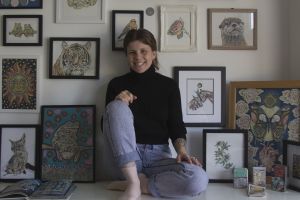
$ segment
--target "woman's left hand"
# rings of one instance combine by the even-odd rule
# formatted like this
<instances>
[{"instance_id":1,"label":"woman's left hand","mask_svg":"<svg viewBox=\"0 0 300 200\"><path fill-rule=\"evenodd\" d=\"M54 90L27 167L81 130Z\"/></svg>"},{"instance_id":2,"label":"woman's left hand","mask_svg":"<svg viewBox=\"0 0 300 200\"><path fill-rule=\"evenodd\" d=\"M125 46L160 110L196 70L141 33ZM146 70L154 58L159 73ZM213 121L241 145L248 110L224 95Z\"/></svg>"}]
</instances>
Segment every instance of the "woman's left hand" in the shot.
<instances>
[{"instance_id":1,"label":"woman's left hand","mask_svg":"<svg viewBox=\"0 0 300 200\"><path fill-rule=\"evenodd\" d=\"M195 157L193 156L189 156L188 154L184 153L179 153L177 156L176 160L178 161L176 162L180 162L184 161L189 163L192 164L200 166L202 166L201 162Z\"/></svg>"}]
</instances>

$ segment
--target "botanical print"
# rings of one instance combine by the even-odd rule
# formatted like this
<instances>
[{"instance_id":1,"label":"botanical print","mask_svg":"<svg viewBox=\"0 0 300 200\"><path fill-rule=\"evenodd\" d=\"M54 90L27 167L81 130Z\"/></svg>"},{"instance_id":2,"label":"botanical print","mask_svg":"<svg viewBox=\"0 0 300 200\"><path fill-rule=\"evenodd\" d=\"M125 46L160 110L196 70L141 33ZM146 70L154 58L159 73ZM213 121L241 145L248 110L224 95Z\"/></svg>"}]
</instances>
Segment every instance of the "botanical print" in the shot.
<instances>
[{"instance_id":1,"label":"botanical print","mask_svg":"<svg viewBox=\"0 0 300 200\"><path fill-rule=\"evenodd\" d=\"M291 159L293 159L292 164L293 162L292 170L292 174L293 178L295 178L300 179L300 155L298 154L293 154L293 158Z\"/></svg>"},{"instance_id":2,"label":"botanical print","mask_svg":"<svg viewBox=\"0 0 300 200\"><path fill-rule=\"evenodd\" d=\"M62 178L71 179L75 181L92 181L94 176L93 172L94 152L94 110L90 107L68 107L64 108L55 107L51 108L45 108L43 114L44 119L43 122L43 131L42 154L42 179L60 179Z\"/></svg>"},{"instance_id":3,"label":"botanical print","mask_svg":"<svg viewBox=\"0 0 300 200\"><path fill-rule=\"evenodd\" d=\"M24 59L6 58L2 60L2 109L20 109L31 110L36 109L37 105L37 96L36 98L37 92L37 59Z\"/></svg>"},{"instance_id":4,"label":"botanical print","mask_svg":"<svg viewBox=\"0 0 300 200\"><path fill-rule=\"evenodd\" d=\"M73 8L76 9L80 9L88 7L90 7L94 6L97 2L97 0L67 0L68 6Z\"/></svg>"},{"instance_id":5,"label":"botanical print","mask_svg":"<svg viewBox=\"0 0 300 200\"><path fill-rule=\"evenodd\" d=\"M9 35L12 35L16 37L23 37L21 36L28 37L34 37L34 34L37 34L37 31L32 28L31 24L23 24L23 28L22 25L22 23L15 22L13 27L11 31L10 30Z\"/></svg>"},{"instance_id":6,"label":"botanical print","mask_svg":"<svg viewBox=\"0 0 300 200\"><path fill-rule=\"evenodd\" d=\"M189 109L194 110L196 110L202 107L203 107L203 103L206 101L210 101L213 105L214 101L214 98L213 91L206 90L202 88L202 83L200 82L198 82L196 86L196 90L194 91L194 95L192 95L192 99L188 102L188 105Z\"/></svg>"},{"instance_id":7,"label":"botanical print","mask_svg":"<svg viewBox=\"0 0 300 200\"><path fill-rule=\"evenodd\" d=\"M135 29L135 30L139 28L138 27L137 20L133 18L134 19L130 19L128 23L125 26L122 31L118 36L117 39L118 37L118 41L123 41L123 40L125 37L128 31Z\"/></svg>"},{"instance_id":8,"label":"botanical print","mask_svg":"<svg viewBox=\"0 0 300 200\"><path fill-rule=\"evenodd\" d=\"M189 32L185 29L184 24L184 22L182 18L180 16L180 18L174 21L169 28L167 34L170 35L174 35L178 38L176 39L181 39L184 35L185 33L190 39L190 35Z\"/></svg>"},{"instance_id":9,"label":"botanical print","mask_svg":"<svg viewBox=\"0 0 300 200\"><path fill-rule=\"evenodd\" d=\"M262 89L249 88L249 89L237 89L236 106L236 126L241 129L249 129L249 139L248 166L250 169L254 166L266 166L267 176L271 176L272 166L275 164L282 164L282 149L283 147L282 140L290 140L299 141L300 139L299 129L300 125L299 111L300 99L300 89L274 89L270 88Z\"/></svg>"},{"instance_id":10,"label":"botanical print","mask_svg":"<svg viewBox=\"0 0 300 200\"><path fill-rule=\"evenodd\" d=\"M229 152L228 154L229 148L232 146L226 141L218 141L215 145L216 149L214 153L215 157L215 162L225 168L225 169L229 169L234 167L232 162L230 162L231 158L231 156Z\"/></svg>"},{"instance_id":11,"label":"botanical print","mask_svg":"<svg viewBox=\"0 0 300 200\"><path fill-rule=\"evenodd\" d=\"M11 8L16 8L29 7L27 8L34 7L39 7L41 3L41 0L1 0L0 3L0 7L6 8L4 7Z\"/></svg>"}]
</instances>

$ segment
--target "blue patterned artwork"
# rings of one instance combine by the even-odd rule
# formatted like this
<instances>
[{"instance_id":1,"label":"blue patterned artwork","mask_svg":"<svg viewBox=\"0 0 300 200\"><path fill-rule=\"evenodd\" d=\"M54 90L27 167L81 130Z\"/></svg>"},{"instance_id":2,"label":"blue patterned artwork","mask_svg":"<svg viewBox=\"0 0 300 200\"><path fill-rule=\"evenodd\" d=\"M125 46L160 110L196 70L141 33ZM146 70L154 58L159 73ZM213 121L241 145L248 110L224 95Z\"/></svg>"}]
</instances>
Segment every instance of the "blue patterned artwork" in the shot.
<instances>
[{"instance_id":1,"label":"blue patterned artwork","mask_svg":"<svg viewBox=\"0 0 300 200\"><path fill-rule=\"evenodd\" d=\"M0 9L27 9L42 8L43 2L42 0L0 0Z\"/></svg>"}]
</instances>

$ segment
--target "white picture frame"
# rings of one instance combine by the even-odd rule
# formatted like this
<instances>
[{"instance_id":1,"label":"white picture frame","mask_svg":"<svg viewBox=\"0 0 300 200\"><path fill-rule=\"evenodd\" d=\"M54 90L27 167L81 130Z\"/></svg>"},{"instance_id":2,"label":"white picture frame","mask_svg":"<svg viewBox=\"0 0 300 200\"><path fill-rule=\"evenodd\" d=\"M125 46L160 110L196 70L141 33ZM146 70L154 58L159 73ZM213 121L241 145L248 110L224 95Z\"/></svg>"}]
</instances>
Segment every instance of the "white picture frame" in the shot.
<instances>
[{"instance_id":1,"label":"white picture frame","mask_svg":"<svg viewBox=\"0 0 300 200\"><path fill-rule=\"evenodd\" d=\"M197 29L197 7L193 5L162 5L160 8L160 51L165 52L193 52L197 51L197 39L196 35Z\"/></svg>"},{"instance_id":2,"label":"white picture frame","mask_svg":"<svg viewBox=\"0 0 300 200\"><path fill-rule=\"evenodd\" d=\"M94 5L88 5L76 4L70 5L69 6L68 1L62 0L56 0L56 23L76 23L80 24L81 23L105 23L105 1L107 0L97 0Z\"/></svg>"}]
</instances>

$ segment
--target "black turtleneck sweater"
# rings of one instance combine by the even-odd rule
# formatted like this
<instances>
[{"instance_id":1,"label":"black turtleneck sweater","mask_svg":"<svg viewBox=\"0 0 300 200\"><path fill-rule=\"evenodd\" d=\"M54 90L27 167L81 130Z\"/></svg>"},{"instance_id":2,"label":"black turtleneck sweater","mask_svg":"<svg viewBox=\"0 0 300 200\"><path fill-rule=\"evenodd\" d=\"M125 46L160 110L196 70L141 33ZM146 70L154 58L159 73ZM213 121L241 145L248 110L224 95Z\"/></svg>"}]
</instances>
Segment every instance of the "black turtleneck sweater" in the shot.
<instances>
[{"instance_id":1,"label":"black turtleneck sweater","mask_svg":"<svg viewBox=\"0 0 300 200\"><path fill-rule=\"evenodd\" d=\"M168 144L168 140L170 137L173 143L178 138L186 138L186 129L183 122L182 117L180 93L177 83L172 79L156 72L154 67L152 65L148 70L143 73L137 73L133 71L113 79L109 82L106 95L106 105L116 97L122 90L128 90L138 98L129 105L134 117L134 124L136 135L136 142L142 144Z\"/></svg>"}]
</instances>

